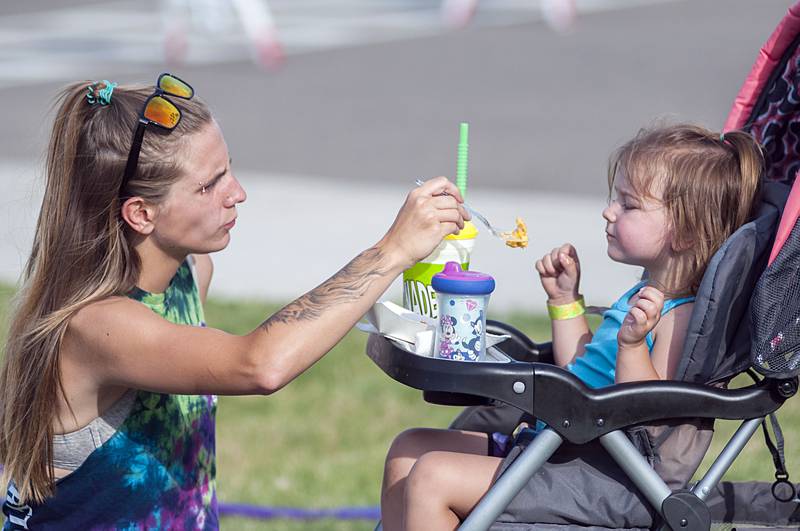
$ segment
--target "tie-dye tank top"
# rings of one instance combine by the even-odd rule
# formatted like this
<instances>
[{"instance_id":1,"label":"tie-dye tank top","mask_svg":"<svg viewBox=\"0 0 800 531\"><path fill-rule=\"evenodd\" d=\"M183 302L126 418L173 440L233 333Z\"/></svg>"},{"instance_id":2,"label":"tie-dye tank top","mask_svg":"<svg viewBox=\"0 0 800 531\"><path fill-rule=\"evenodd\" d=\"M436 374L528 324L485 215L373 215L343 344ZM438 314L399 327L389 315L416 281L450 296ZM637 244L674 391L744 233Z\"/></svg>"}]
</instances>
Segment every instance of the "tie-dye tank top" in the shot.
<instances>
[{"instance_id":1,"label":"tie-dye tank top","mask_svg":"<svg viewBox=\"0 0 800 531\"><path fill-rule=\"evenodd\" d=\"M216 397L212 395L174 395L138 391L130 414L112 437L91 453L78 469L56 482L55 494L40 505L20 505L13 482L9 487L3 509L6 520L3 531L24 529L45 530L84 530L219 529L215 488L215 423ZM202 305L188 260L181 265L164 294L152 294L136 288L130 295L170 322L205 327Z\"/></svg>"}]
</instances>

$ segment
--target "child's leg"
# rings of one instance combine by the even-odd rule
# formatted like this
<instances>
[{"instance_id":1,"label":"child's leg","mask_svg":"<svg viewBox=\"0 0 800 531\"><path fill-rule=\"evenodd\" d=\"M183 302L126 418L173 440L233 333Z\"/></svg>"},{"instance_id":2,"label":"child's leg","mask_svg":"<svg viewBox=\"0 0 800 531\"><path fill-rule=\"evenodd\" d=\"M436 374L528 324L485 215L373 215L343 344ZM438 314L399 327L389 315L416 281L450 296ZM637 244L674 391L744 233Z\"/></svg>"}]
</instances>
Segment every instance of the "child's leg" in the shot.
<instances>
[{"instance_id":1,"label":"child's leg","mask_svg":"<svg viewBox=\"0 0 800 531\"><path fill-rule=\"evenodd\" d=\"M381 498L381 514L384 530L391 531L404 528L402 518L406 484L406 479L419 458L428 452L440 450L487 456L488 450L488 436L483 433L449 430L419 428L405 431L396 437L387 455L384 473Z\"/></svg>"},{"instance_id":2,"label":"child's leg","mask_svg":"<svg viewBox=\"0 0 800 531\"><path fill-rule=\"evenodd\" d=\"M405 491L404 508L404 529L411 531L453 530L474 508L487 491L496 477L503 460L498 457L441 451L428 452L417 460L407 480Z\"/></svg>"}]
</instances>

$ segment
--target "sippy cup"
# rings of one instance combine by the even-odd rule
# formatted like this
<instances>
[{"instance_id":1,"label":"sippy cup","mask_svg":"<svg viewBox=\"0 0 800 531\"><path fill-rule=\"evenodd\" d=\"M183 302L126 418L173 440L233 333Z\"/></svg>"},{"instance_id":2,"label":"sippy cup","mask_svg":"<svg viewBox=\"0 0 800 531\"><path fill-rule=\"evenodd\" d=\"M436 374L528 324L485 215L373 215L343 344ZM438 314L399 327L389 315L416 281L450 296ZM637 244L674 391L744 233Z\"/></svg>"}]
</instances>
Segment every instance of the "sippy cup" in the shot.
<instances>
[{"instance_id":1,"label":"sippy cup","mask_svg":"<svg viewBox=\"0 0 800 531\"><path fill-rule=\"evenodd\" d=\"M482 361L485 356L485 333L486 311L490 295L495 287L495 281L491 276L473 271L463 271L457 262L447 262L443 271L433 276L431 284L436 293L438 303L439 319L434 348L434 357L463 361Z\"/></svg>"}]
</instances>

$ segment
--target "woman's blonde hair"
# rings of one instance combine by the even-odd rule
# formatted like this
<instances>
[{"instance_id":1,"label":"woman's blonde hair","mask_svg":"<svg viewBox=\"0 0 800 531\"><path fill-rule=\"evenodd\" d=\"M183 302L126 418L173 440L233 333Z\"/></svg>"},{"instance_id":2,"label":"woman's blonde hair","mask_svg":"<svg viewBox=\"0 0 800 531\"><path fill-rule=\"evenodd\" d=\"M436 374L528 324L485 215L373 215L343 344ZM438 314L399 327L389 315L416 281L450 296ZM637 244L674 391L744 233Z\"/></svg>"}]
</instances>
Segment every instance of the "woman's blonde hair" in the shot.
<instances>
[{"instance_id":1,"label":"woman's blonde hair","mask_svg":"<svg viewBox=\"0 0 800 531\"><path fill-rule=\"evenodd\" d=\"M765 163L761 148L749 134L739 131L716 133L696 125L678 124L644 129L612 154L609 165L608 180L610 194L618 173L623 170L636 196L653 198L657 186L661 193L661 200L667 211L675 249L684 259L684 281L672 295L696 293L708 262L726 239L739 227L750 219L758 200L758 194Z\"/></svg>"},{"instance_id":2,"label":"woman's blonde hair","mask_svg":"<svg viewBox=\"0 0 800 531\"><path fill-rule=\"evenodd\" d=\"M121 191L121 183L139 113L153 88L120 86L114 89L110 105L89 104L86 97L89 81L68 86L55 101L56 114L46 158L46 185L31 252L24 271L11 318L0 376L0 461L3 465L2 485L13 479L22 501L40 502L54 492L54 472L52 464L52 447L57 399L64 398L59 366L59 350L71 317L84 306L111 296L127 294L134 286L139 274L140 261L132 246L132 235L120 214L123 197L140 197L155 205L164 198L172 184L182 176L181 156L189 137L213 121L207 106L199 100L174 100L182 112L182 120L171 133L151 125L146 130L136 172Z\"/></svg>"}]
</instances>

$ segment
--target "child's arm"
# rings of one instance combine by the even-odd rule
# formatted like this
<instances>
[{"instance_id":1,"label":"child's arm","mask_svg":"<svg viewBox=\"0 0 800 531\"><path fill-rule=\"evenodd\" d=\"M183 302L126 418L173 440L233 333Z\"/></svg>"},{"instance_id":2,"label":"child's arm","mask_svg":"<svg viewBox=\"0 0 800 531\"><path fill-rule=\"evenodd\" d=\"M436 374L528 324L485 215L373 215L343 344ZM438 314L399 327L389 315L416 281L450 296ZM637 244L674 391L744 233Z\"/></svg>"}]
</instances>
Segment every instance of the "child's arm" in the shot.
<instances>
[{"instance_id":1,"label":"child's arm","mask_svg":"<svg viewBox=\"0 0 800 531\"><path fill-rule=\"evenodd\" d=\"M575 248L570 244L565 244L560 247L556 248L536 262L536 266L543 287L548 296L548 304L557 306L571 303L579 299L580 264ZM556 365L563 367L570 363L574 358L583 354L585 345L591 340L592 336L584 315L580 315L574 318L551 321L554 358Z\"/></svg>"},{"instance_id":2,"label":"child's arm","mask_svg":"<svg viewBox=\"0 0 800 531\"><path fill-rule=\"evenodd\" d=\"M646 335L659 324L664 301L664 294L650 285L640 290L633 305L623 322L617 335L618 347L615 378L617 383L647 380L665 379L671 374L668 370L671 358L676 358L681 354L671 355L669 350L678 350L684 341L675 341L667 321L674 322L672 318L665 318L665 327L657 332L661 340L654 346L652 359L646 341ZM676 367L672 366L672 374ZM662 370L657 370L656 365Z\"/></svg>"},{"instance_id":3,"label":"child's arm","mask_svg":"<svg viewBox=\"0 0 800 531\"><path fill-rule=\"evenodd\" d=\"M674 378L681 358L694 304L688 303L679 306L672 310L663 317L654 330L654 346L650 358L655 370L661 379L669 380Z\"/></svg>"}]
</instances>

